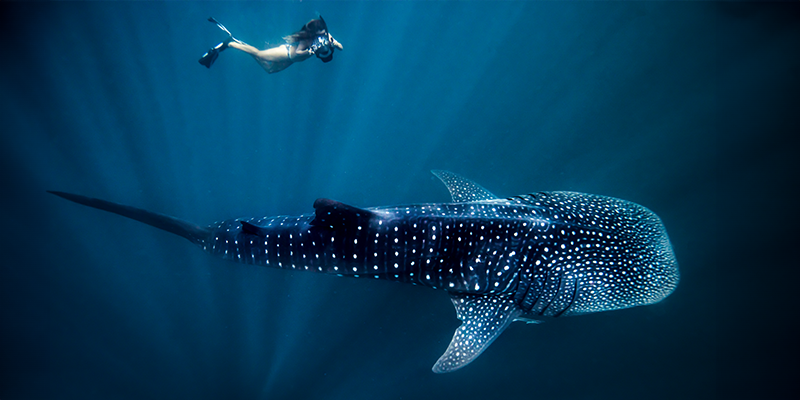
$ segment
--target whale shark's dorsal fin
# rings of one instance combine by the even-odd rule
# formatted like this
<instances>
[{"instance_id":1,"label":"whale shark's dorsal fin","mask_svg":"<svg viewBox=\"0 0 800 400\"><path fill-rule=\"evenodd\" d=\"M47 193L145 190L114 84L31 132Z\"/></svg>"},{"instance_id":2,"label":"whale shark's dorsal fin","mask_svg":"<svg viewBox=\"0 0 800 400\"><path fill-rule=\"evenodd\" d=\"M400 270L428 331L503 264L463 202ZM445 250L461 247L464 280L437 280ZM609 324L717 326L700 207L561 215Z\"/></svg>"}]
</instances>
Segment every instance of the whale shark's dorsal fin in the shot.
<instances>
[{"instance_id":1,"label":"whale shark's dorsal fin","mask_svg":"<svg viewBox=\"0 0 800 400\"><path fill-rule=\"evenodd\" d=\"M268 232L268 228L260 227L246 221L240 221L242 228L242 233L254 235L261 237L265 237Z\"/></svg>"},{"instance_id":2,"label":"whale shark's dorsal fin","mask_svg":"<svg viewBox=\"0 0 800 400\"><path fill-rule=\"evenodd\" d=\"M315 217L310 223L312 226L323 227L331 229L352 228L358 228L364 226L375 215L370 211L352 206L330 199L321 198L316 200L314 204L315 212Z\"/></svg>"},{"instance_id":3,"label":"whale shark's dorsal fin","mask_svg":"<svg viewBox=\"0 0 800 400\"><path fill-rule=\"evenodd\" d=\"M521 315L522 311L515 303L513 299L505 299L495 296L468 294L452 294L451 299L456 309L457 317L463 322L456 331L446 351L438 360L431 370L436 373L442 373L451 372L468 364L476 358L506 329L508 325Z\"/></svg>"},{"instance_id":4,"label":"whale shark's dorsal fin","mask_svg":"<svg viewBox=\"0 0 800 400\"><path fill-rule=\"evenodd\" d=\"M476 183L455 173L443 170L432 170L431 172L442 181L450 192L453 202L469 202L498 199L498 197Z\"/></svg>"}]
</instances>

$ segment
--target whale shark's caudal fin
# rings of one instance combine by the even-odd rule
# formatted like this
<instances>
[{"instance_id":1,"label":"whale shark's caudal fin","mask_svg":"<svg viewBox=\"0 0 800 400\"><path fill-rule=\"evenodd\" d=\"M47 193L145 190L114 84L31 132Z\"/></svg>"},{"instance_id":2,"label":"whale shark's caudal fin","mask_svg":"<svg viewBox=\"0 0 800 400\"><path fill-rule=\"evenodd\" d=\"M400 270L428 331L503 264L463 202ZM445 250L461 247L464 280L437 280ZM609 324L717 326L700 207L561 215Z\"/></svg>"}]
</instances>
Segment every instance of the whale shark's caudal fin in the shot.
<instances>
[{"instance_id":1,"label":"whale shark's caudal fin","mask_svg":"<svg viewBox=\"0 0 800 400\"><path fill-rule=\"evenodd\" d=\"M53 191L48 192L76 203L121 215L163 230L183 237L194 243L202 243L210 234L208 229L176 218L128 206L93 198L63 192Z\"/></svg>"}]
</instances>

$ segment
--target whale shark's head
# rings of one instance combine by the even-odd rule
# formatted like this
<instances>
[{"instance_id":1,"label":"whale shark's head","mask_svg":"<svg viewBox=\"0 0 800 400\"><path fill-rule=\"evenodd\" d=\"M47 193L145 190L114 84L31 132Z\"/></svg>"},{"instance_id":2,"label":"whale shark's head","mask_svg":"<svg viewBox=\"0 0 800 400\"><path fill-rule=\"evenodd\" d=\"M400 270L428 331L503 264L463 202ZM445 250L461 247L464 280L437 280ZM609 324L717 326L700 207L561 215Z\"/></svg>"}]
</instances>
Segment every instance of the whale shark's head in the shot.
<instances>
[{"instance_id":1,"label":"whale shark's head","mask_svg":"<svg viewBox=\"0 0 800 400\"><path fill-rule=\"evenodd\" d=\"M615 230L625 245L621 247L623 264L613 269L614 272L603 285L601 302L608 302L608 309L625 308L656 303L670 295L676 289L680 276L677 260L665 228L660 218L650 210L635 203L614 199L618 204L619 217L615 221L619 223Z\"/></svg>"},{"instance_id":2,"label":"whale shark's head","mask_svg":"<svg viewBox=\"0 0 800 400\"><path fill-rule=\"evenodd\" d=\"M633 227L637 230L637 236L644 249L648 250L642 254L641 265L644 271L643 276L648 277L644 282L643 294L645 302L639 305L656 303L670 295L676 288L680 279L678 263L665 228L660 218L648 209L638 206L646 212Z\"/></svg>"}]
</instances>

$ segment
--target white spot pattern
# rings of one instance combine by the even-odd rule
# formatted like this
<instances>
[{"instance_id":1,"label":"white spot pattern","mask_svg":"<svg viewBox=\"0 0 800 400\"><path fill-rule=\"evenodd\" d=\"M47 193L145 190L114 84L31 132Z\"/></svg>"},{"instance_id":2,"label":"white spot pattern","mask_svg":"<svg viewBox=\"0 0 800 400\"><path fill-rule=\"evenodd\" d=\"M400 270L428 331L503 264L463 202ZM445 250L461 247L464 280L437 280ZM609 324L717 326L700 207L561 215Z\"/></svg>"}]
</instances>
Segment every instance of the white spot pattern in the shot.
<instances>
[{"instance_id":1,"label":"white spot pattern","mask_svg":"<svg viewBox=\"0 0 800 400\"><path fill-rule=\"evenodd\" d=\"M545 192L499 199L473 183L461 187L455 174L444 177L454 198L464 202L441 204L425 204L357 210L358 218L345 216L315 226L315 214L230 220L212 225L212 236L201 245L208 251L239 262L322 272L344 276L365 277L412 283L445 290L472 307L458 312L464 321L448 351L438 365L442 372L462 366L482 351L493 339L486 327L502 330L509 321L503 316L514 314L559 316L617 309L658 302L671 293L679 281L677 264L663 224L650 210L631 202L602 196L568 192ZM242 232L240 220L258 227L259 235ZM498 312L496 301L514 312Z\"/></svg>"}]
</instances>

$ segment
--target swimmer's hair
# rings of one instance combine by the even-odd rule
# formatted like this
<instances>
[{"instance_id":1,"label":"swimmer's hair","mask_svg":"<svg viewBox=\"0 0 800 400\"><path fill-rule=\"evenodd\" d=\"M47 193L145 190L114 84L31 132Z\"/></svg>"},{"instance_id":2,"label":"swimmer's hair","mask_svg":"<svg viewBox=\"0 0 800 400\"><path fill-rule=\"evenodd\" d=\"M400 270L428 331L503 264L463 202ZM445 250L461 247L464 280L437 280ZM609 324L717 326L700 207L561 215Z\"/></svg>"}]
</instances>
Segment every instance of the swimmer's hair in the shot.
<instances>
[{"instance_id":1,"label":"swimmer's hair","mask_svg":"<svg viewBox=\"0 0 800 400\"><path fill-rule=\"evenodd\" d=\"M312 19L302 27L299 31L284 37L283 38L287 43L292 44L296 43L302 40L315 38L318 36L328 33L326 24L321 15L318 19Z\"/></svg>"}]
</instances>

